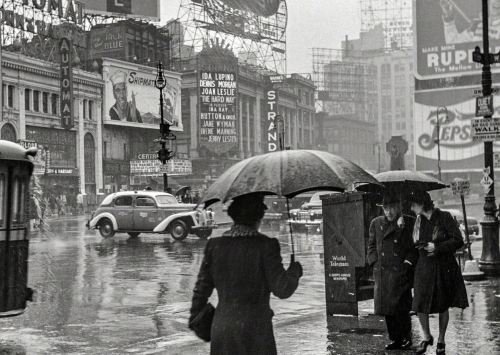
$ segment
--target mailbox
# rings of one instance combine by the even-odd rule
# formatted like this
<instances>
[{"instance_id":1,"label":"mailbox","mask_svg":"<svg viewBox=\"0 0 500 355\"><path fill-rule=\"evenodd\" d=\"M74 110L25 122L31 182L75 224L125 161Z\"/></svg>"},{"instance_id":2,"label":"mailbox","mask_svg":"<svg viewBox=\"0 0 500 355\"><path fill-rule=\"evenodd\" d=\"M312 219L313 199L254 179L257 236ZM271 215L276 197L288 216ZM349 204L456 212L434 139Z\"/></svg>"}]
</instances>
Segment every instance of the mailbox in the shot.
<instances>
[{"instance_id":1,"label":"mailbox","mask_svg":"<svg viewBox=\"0 0 500 355\"><path fill-rule=\"evenodd\" d=\"M34 168L30 157L36 155L36 148L25 149L19 145L8 141L0 140L0 276L0 317L14 316L22 313L26 307L26 301L31 299L32 291L27 287L28 261L28 251L29 241L28 237L29 219L29 181Z\"/></svg>"},{"instance_id":2,"label":"mailbox","mask_svg":"<svg viewBox=\"0 0 500 355\"><path fill-rule=\"evenodd\" d=\"M321 195L323 212L323 232L324 250L325 284L327 315L341 314L352 315L358 315L358 309L357 302L368 299L373 298L373 287L372 270L367 264L367 251L370 223L373 218L381 214L381 210L376 204L376 199L370 194L358 192L348 192L340 194Z\"/></svg>"}]
</instances>

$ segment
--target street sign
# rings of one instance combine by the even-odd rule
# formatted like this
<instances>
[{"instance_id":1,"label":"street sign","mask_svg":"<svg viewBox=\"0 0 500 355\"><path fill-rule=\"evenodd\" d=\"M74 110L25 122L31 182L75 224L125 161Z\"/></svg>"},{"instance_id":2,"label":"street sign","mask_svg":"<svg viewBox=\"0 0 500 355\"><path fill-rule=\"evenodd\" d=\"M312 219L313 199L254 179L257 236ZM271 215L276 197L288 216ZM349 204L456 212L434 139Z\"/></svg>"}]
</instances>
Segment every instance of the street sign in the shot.
<instances>
[{"instance_id":1,"label":"street sign","mask_svg":"<svg viewBox=\"0 0 500 355\"><path fill-rule=\"evenodd\" d=\"M476 97L482 97L483 95L483 89L481 88L474 88L473 90L472 88L473 94ZM491 92L492 96L494 94L496 94L500 91L498 87L492 87Z\"/></svg>"},{"instance_id":2,"label":"street sign","mask_svg":"<svg viewBox=\"0 0 500 355\"><path fill-rule=\"evenodd\" d=\"M475 117L489 116L493 115L493 96L487 96L485 97L477 97L476 100L476 112Z\"/></svg>"},{"instance_id":3,"label":"street sign","mask_svg":"<svg viewBox=\"0 0 500 355\"><path fill-rule=\"evenodd\" d=\"M450 183L452 190L453 194L456 195L468 195L470 190L470 181L463 179L456 179Z\"/></svg>"},{"instance_id":4,"label":"street sign","mask_svg":"<svg viewBox=\"0 0 500 355\"><path fill-rule=\"evenodd\" d=\"M494 118L487 118L489 119L481 118L482 119L476 118L472 119L471 130L471 135L474 141L491 141L500 140L500 118L496 117Z\"/></svg>"},{"instance_id":5,"label":"street sign","mask_svg":"<svg viewBox=\"0 0 500 355\"><path fill-rule=\"evenodd\" d=\"M485 192L486 193L488 193L489 190L491 185L493 184L493 181L490 176L489 176L491 172L491 168L489 166L483 169L483 177L480 182L481 186L482 185Z\"/></svg>"}]
</instances>

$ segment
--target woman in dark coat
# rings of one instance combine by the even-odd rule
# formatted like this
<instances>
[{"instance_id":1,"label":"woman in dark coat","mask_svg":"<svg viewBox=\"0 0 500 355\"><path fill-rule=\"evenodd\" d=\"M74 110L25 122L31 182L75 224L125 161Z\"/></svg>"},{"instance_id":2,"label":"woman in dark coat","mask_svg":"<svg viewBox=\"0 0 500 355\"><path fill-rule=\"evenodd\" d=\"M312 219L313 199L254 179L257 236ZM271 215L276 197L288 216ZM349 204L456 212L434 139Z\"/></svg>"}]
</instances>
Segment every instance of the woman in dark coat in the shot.
<instances>
[{"instance_id":1,"label":"woman in dark coat","mask_svg":"<svg viewBox=\"0 0 500 355\"><path fill-rule=\"evenodd\" d=\"M445 335L449 319L449 307L468 308L468 301L465 286L460 268L455 258L455 252L463 246L463 240L457 223L450 213L442 211L434 207L432 200L427 192L415 192L410 197L412 204L412 210L418 215L413 232L413 239L419 250L419 255L415 269L414 284L414 297L412 307L413 311L417 312L424 335L424 339L416 350L417 355L425 353L428 345L433 345L433 339L429 327L429 314L439 313L439 333L436 354L445 354Z\"/></svg>"},{"instance_id":2,"label":"woman in dark coat","mask_svg":"<svg viewBox=\"0 0 500 355\"><path fill-rule=\"evenodd\" d=\"M263 195L253 194L235 198L227 212L234 222L232 228L220 237L208 239L204 256L193 294L190 321L196 317L206 304L215 287L217 291L218 301L211 329L211 354L244 355L264 354L268 355L277 354L272 323L273 312L270 307L270 292L280 298L288 298L295 292L299 279L302 275L302 268L299 262L292 262L286 271L283 266L278 240L259 233L258 228L267 208L263 202Z\"/></svg>"}]
</instances>

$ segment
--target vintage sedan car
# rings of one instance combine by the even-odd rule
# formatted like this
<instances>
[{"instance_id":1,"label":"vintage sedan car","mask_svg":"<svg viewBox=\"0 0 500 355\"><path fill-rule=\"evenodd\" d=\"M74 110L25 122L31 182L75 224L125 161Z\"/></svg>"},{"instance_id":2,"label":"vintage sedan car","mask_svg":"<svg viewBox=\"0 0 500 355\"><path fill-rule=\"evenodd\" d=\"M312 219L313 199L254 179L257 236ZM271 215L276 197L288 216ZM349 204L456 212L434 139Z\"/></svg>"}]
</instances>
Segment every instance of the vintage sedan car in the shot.
<instances>
[{"instance_id":1,"label":"vintage sedan car","mask_svg":"<svg viewBox=\"0 0 500 355\"><path fill-rule=\"evenodd\" d=\"M142 233L170 233L173 238L177 240L185 239L190 233L202 238L206 238L210 236L215 225L214 220L214 214L209 210L195 209L197 205L180 203L173 195L164 192L150 191L127 191L114 193L107 196L93 214L87 225L91 229L98 229L102 237L110 238L117 232L128 233L131 237L135 237Z\"/></svg>"}]
</instances>

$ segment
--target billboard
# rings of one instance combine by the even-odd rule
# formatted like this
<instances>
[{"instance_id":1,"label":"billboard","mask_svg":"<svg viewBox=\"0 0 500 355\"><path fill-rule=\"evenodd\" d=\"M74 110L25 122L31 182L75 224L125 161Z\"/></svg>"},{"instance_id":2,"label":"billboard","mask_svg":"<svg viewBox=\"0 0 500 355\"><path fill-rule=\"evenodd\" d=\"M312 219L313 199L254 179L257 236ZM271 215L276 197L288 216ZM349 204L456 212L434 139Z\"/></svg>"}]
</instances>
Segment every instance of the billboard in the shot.
<instances>
[{"instance_id":1,"label":"billboard","mask_svg":"<svg viewBox=\"0 0 500 355\"><path fill-rule=\"evenodd\" d=\"M91 58L106 57L117 58L117 59L125 57L125 41L124 37L125 33L122 27L109 27L94 29L90 32L90 52Z\"/></svg>"},{"instance_id":2,"label":"billboard","mask_svg":"<svg viewBox=\"0 0 500 355\"><path fill-rule=\"evenodd\" d=\"M160 20L160 0L80 0L78 1L84 5L84 14L90 14L109 15L121 17L134 18L149 19L150 21L159 22Z\"/></svg>"},{"instance_id":3,"label":"billboard","mask_svg":"<svg viewBox=\"0 0 500 355\"><path fill-rule=\"evenodd\" d=\"M266 17L274 15L278 10L281 0L222 0L223 3L232 8L238 10L249 11L257 15Z\"/></svg>"},{"instance_id":4,"label":"billboard","mask_svg":"<svg viewBox=\"0 0 500 355\"><path fill-rule=\"evenodd\" d=\"M159 91L155 86L157 72L156 68L138 65L106 58L103 62L103 75L105 82L104 113L103 124L143 128L159 129L160 122ZM163 99L164 103L163 114L164 119L172 124L171 131L182 131L181 110L181 79L180 74L167 71L163 71L167 83L163 91Z\"/></svg>"},{"instance_id":5,"label":"billboard","mask_svg":"<svg viewBox=\"0 0 500 355\"><path fill-rule=\"evenodd\" d=\"M72 67L72 46L70 40L66 38L62 38L59 43L60 59L60 91L61 97L60 102L61 122L61 126L65 129L70 129L74 127L73 106L73 90Z\"/></svg>"},{"instance_id":6,"label":"billboard","mask_svg":"<svg viewBox=\"0 0 500 355\"><path fill-rule=\"evenodd\" d=\"M217 154L224 153L238 147L239 141L239 137L237 113L237 99L238 93L236 72L230 71L202 71L199 72L199 129L200 145L212 152Z\"/></svg>"},{"instance_id":7,"label":"billboard","mask_svg":"<svg viewBox=\"0 0 500 355\"><path fill-rule=\"evenodd\" d=\"M484 166L483 155L484 151L483 142L472 139L472 133L471 129L472 121L475 117L476 101L472 94L472 88L437 90L422 92L415 92L415 99L414 113L415 121L415 141L416 169L420 171L437 172L437 128L436 123L437 113L439 107L440 127L440 141L441 167L443 171L455 172L476 170L481 171ZM494 112L500 115L500 99L494 102ZM500 151L500 142L494 142L494 151ZM443 106L447 108L447 115L443 109Z\"/></svg>"},{"instance_id":8,"label":"billboard","mask_svg":"<svg viewBox=\"0 0 500 355\"><path fill-rule=\"evenodd\" d=\"M266 96L265 127L265 141L264 152L273 152L278 150L278 131L276 123L276 118L278 114L278 89L272 86L268 86L265 92Z\"/></svg>"},{"instance_id":9,"label":"billboard","mask_svg":"<svg viewBox=\"0 0 500 355\"><path fill-rule=\"evenodd\" d=\"M472 62L472 53L477 45L483 52L482 38L481 1L459 0L415 0L414 6L414 21L416 28L416 78L421 79L439 78L467 74L478 74L481 69L481 64ZM489 0L489 26L490 50L497 53L500 49L500 0ZM499 66L495 65L491 70L498 71Z\"/></svg>"}]
</instances>

